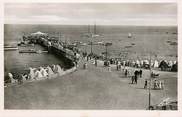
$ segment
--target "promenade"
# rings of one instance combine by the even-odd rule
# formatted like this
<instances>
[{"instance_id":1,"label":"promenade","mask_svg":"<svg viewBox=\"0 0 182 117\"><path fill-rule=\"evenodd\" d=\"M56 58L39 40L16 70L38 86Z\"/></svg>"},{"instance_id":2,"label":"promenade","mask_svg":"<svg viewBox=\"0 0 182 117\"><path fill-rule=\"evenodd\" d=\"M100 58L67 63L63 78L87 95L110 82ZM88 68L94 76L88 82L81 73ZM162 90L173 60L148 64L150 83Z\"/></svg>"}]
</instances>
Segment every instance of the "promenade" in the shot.
<instances>
[{"instance_id":1,"label":"promenade","mask_svg":"<svg viewBox=\"0 0 182 117\"><path fill-rule=\"evenodd\" d=\"M138 79L138 84L131 84L131 79L125 77L121 71L117 71L115 66L112 66L111 71L112 72L108 71L106 67L101 66L97 66L97 67L90 62L87 62L88 66L88 69L83 69L83 65L86 61L81 59L78 69L74 72L70 74L63 76L57 78L44 80L36 82L33 82L15 86L5 88L4 92L5 96L4 95L5 99L4 103L5 109L110 109L127 109L131 110L136 109L145 110L148 106L148 90L143 88L145 79L149 77L149 70L143 70L143 77ZM151 104L153 105L158 103L162 101L162 99L169 97L173 99L177 99L177 72L165 72L157 71L160 75L159 79L164 80L165 82L165 86L164 90L151 90Z\"/></svg>"}]
</instances>

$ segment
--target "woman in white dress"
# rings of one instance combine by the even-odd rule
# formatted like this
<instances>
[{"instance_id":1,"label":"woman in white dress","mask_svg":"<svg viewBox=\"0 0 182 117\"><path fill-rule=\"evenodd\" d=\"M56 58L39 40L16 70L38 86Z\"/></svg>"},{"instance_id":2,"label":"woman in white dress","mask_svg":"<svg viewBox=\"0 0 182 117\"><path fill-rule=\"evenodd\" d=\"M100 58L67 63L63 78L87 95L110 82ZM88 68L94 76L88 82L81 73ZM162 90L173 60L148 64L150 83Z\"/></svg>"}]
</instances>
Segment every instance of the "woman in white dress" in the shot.
<instances>
[{"instance_id":1,"label":"woman in white dress","mask_svg":"<svg viewBox=\"0 0 182 117\"><path fill-rule=\"evenodd\" d=\"M36 75L35 79L38 80L36 79L41 79L43 76L41 72L37 69L35 73L35 77Z\"/></svg>"},{"instance_id":2,"label":"woman in white dress","mask_svg":"<svg viewBox=\"0 0 182 117\"><path fill-rule=\"evenodd\" d=\"M56 73L57 73L57 70L56 65L53 64L53 72Z\"/></svg>"},{"instance_id":3,"label":"woman in white dress","mask_svg":"<svg viewBox=\"0 0 182 117\"><path fill-rule=\"evenodd\" d=\"M62 75L63 73L63 72L62 68L58 65L56 65L56 68L59 75Z\"/></svg>"},{"instance_id":4,"label":"woman in white dress","mask_svg":"<svg viewBox=\"0 0 182 117\"><path fill-rule=\"evenodd\" d=\"M29 71L30 69L29 75L29 79L32 80L35 78L35 71L34 73L35 68L31 68L30 66Z\"/></svg>"},{"instance_id":5,"label":"woman in white dress","mask_svg":"<svg viewBox=\"0 0 182 117\"><path fill-rule=\"evenodd\" d=\"M49 79L52 75L54 75L54 73L49 65L48 67L47 65L47 71Z\"/></svg>"},{"instance_id":6,"label":"woman in white dress","mask_svg":"<svg viewBox=\"0 0 182 117\"><path fill-rule=\"evenodd\" d=\"M10 78L11 82L11 83L15 83L16 81L13 77L12 73L8 73L8 77Z\"/></svg>"},{"instance_id":7,"label":"woman in white dress","mask_svg":"<svg viewBox=\"0 0 182 117\"><path fill-rule=\"evenodd\" d=\"M47 70L42 67L40 67L40 71L43 77L46 78L48 75L47 71L45 71Z\"/></svg>"}]
</instances>

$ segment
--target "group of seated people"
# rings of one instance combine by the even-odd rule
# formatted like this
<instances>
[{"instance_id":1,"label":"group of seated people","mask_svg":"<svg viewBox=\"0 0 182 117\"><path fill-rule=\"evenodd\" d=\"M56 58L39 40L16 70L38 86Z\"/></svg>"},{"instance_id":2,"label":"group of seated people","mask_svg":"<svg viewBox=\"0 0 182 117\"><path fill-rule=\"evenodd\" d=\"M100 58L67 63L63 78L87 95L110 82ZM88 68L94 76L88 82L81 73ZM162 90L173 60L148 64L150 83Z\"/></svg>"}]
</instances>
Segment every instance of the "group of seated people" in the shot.
<instances>
[{"instance_id":1,"label":"group of seated people","mask_svg":"<svg viewBox=\"0 0 182 117\"><path fill-rule=\"evenodd\" d=\"M153 89L163 89L164 87L164 82L160 80L154 80L153 87Z\"/></svg>"},{"instance_id":2,"label":"group of seated people","mask_svg":"<svg viewBox=\"0 0 182 117\"><path fill-rule=\"evenodd\" d=\"M145 90L147 87L148 89L150 84L149 84L151 81L151 88L155 90L159 89L160 90L164 89L164 81L160 80L156 80L150 81L146 79L145 82L144 86Z\"/></svg>"},{"instance_id":3,"label":"group of seated people","mask_svg":"<svg viewBox=\"0 0 182 117\"><path fill-rule=\"evenodd\" d=\"M29 70L28 74L24 74L26 73L18 75L18 77L16 77L16 75L12 73L8 73L8 77L9 77L11 83L17 83L15 82L22 83L23 83L23 81L29 80L33 81L31 80L39 80L47 78L51 78L52 76L56 74L60 75L64 74L64 72L63 68L60 67L60 65L54 65L53 63L53 65L45 67L41 67L35 68L30 67Z\"/></svg>"}]
</instances>

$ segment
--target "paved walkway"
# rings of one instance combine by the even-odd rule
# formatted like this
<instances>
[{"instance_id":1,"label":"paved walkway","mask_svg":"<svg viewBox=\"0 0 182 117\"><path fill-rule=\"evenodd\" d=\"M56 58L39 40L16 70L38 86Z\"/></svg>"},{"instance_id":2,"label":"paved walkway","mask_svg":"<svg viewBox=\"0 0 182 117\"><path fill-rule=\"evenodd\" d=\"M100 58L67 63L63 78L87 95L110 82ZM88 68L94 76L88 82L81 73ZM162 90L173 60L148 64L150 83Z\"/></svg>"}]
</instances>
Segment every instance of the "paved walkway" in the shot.
<instances>
[{"instance_id":1,"label":"paved walkway","mask_svg":"<svg viewBox=\"0 0 182 117\"><path fill-rule=\"evenodd\" d=\"M124 77L122 71L116 71L115 66L110 73L105 67L96 67L89 62L87 69L83 69L83 63L86 61L81 61L77 71L74 72L65 76L49 80L45 80L37 82L34 82L17 86L5 88L5 109L141 109L146 109L148 105L148 90L143 89L144 83L145 78L149 72L148 70L144 70L144 74L143 78L139 79L137 84L130 84L132 79ZM165 90L152 90L151 93L152 93L151 102L153 104L159 103L163 99L166 97L170 97L176 99L177 97L177 74L168 72L160 72L160 79L165 80Z\"/></svg>"}]
</instances>

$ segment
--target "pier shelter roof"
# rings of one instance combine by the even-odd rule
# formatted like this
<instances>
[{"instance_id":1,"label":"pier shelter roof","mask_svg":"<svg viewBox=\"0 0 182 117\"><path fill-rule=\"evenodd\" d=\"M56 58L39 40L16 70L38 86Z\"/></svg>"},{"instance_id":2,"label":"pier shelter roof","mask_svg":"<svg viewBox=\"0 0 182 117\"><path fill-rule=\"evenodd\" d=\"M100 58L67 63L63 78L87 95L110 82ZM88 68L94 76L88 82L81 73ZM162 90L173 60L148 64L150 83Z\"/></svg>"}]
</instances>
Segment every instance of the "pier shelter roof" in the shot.
<instances>
[{"instance_id":1,"label":"pier shelter roof","mask_svg":"<svg viewBox=\"0 0 182 117\"><path fill-rule=\"evenodd\" d=\"M39 31L38 32L32 33L30 34L33 35L47 35L47 33L43 33Z\"/></svg>"}]
</instances>

